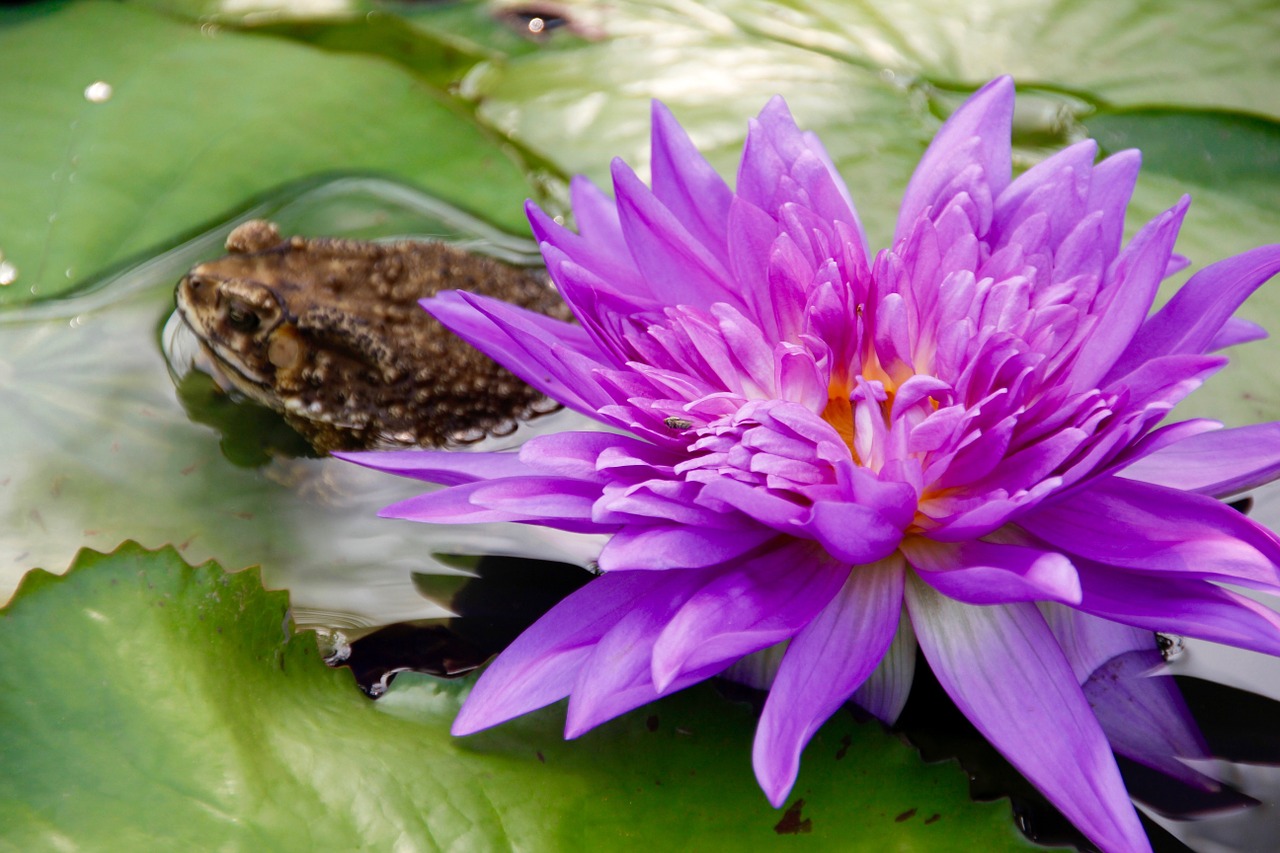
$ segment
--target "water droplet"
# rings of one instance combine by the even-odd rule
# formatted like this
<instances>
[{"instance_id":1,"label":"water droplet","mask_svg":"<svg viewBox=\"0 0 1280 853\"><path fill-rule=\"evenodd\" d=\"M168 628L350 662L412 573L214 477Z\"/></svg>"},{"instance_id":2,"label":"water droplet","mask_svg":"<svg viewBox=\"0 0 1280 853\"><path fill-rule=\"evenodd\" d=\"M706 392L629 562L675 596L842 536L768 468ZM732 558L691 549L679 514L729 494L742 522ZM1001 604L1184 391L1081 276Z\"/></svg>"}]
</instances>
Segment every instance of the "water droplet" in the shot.
<instances>
[{"instance_id":1,"label":"water droplet","mask_svg":"<svg viewBox=\"0 0 1280 853\"><path fill-rule=\"evenodd\" d=\"M1183 637L1177 635L1162 633L1157 633L1156 636L1158 647L1165 662L1173 662L1182 656L1185 651L1185 642Z\"/></svg>"},{"instance_id":2,"label":"water droplet","mask_svg":"<svg viewBox=\"0 0 1280 853\"><path fill-rule=\"evenodd\" d=\"M8 261L0 260L0 286L7 286L13 284L17 279L18 275L18 271L16 267Z\"/></svg>"},{"instance_id":3,"label":"water droplet","mask_svg":"<svg viewBox=\"0 0 1280 853\"><path fill-rule=\"evenodd\" d=\"M350 642L344 633L338 630L326 628L315 628L317 646L326 664L336 666L347 660L350 656L352 651Z\"/></svg>"},{"instance_id":4,"label":"water droplet","mask_svg":"<svg viewBox=\"0 0 1280 853\"><path fill-rule=\"evenodd\" d=\"M563 215L556 215L552 220L558 225L564 226L565 222L565 219Z\"/></svg>"},{"instance_id":5,"label":"water droplet","mask_svg":"<svg viewBox=\"0 0 1280 853\"><path fill-rule=\"evenodd\" d=\"M113 87L109 84L103 81L95 81L85 88L84 93L84 97L89 101L93 103L102 103L110 99L113 93Z\"/></svg>"},{"instance_id":6,"label":"water droplet","mask_svg":"<svg viewBox=\"0 0 1280 853\"><path fill-rule=\"evenodd\" d=\"M545 27L545 21L540 17L533 17L528 22L527 26L530 33L537 34L541 33Z\"/></svg>"},{"instance_id":7,"label":"water droplet","mask_svg":"<svg viewBox=\"0 0 1280 853\"><path fill-rule=\"evenodd\" d=\"M73 268L68 267L65 271L65 276L67 279L71 279L74 277L74 273Z\"/></svg>"}]
</instances>

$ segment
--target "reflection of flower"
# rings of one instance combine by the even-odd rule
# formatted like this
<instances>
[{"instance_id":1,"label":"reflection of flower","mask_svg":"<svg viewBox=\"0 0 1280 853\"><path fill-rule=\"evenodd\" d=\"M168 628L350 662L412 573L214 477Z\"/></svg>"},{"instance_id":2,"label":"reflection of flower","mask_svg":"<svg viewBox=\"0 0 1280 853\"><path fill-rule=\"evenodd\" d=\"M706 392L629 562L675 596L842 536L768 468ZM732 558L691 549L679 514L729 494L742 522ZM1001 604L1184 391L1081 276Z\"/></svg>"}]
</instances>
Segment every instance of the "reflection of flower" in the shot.
<instances>
[{"instance_id":1,"label":"reflection of flower","mask_svg":"<svg viewBox=\"0 0 1280 853\"><path fill-rule=\"evenodd\" d=\"M582 179L572 185L579 235L530 210L550 273L581 324L575 327L478 296L451 292L426 304L442 321L551 397L630 434L566 433L533 439L518 453L398 452L347 456L364 465L453 486L388 508L384 515L436 522L513 521L613 535L598 556L603 575L556 607L515 642L482 676L454 728L468 734L568 696L567 736L719 672L749 653L790 640L757 728L753 762L762 788L777 806L795 782L801 750L820 724L850 697L890 721L906 701L917 643L945 689L974 724L1090 838L1109 851L1148 846L1083 685L1099 666L1166 630L1280 654L1280 617L1216 582L1280 591L1280 539L1213 498L1271 479L1280 468L1280 425L1230 429L1202 420L1157 426L1172 407L1227 361L1212 350L1260 336L1256 326L1229 317L1248 294L1280 268L1280 245L1256 250L1202 270L1161 310L1148 318L1159 281L1179 265L1171 250L1188 200L1161 214L1121 249L1121 228L1140 157L1127 151L1094 165L1094 143L1075 144L1011 182L1012 81L1000 78L979 91L944 125L909 183L892 248L871 259L847 192L816 137L799 131L779 98L751 124L734 192L710 169L664 107L654 107L652 191L619 161L613 169L616 203ZM1149 736L1194 753L1194 731ZM1117 749L1145 757L1150 743L1125 741L1106 720ZM1177 714L1177 696L1154 691L1146 699Z\"/></svg>"}]
</instances>

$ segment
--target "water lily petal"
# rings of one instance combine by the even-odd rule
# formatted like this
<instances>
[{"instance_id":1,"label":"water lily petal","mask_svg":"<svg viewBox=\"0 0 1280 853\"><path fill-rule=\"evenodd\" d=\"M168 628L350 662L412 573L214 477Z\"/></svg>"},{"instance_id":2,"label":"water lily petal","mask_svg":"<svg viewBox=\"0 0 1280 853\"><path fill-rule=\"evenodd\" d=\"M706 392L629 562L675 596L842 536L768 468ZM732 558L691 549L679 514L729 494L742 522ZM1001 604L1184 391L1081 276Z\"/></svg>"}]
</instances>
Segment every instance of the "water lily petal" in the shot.
<instances>
[{"instance_id":1,"label":"water lily petal","mask_svg":"<svg viewBox=\"0 0 1280 853\"><path fill-rule=\"evenodd\" d=\"M1114 476L1091 482L1086 489L1043 504L1017 519L1020 526L1066 552L1106 564L1164 574L1222 580L1266 590L1280 591L1280 542L1276 535L1229 507L1207 497Z\"/></svg>"},{"instance_id":2,"label":"water lily petal","mask_svg":"<svg viewBox=\"0 0 1280 853\"><path fill-rule=\"evenodd\" d=\"M378 514L382 517L441 523L480 523L502 521L535 523L573 532L613 532L618 526L592 521L592 506L599 493L599 485L563 478L517 477L497 480L474 482L413 497L387 506Z\"/></svg>"},{"instance_id":3,"label":"water lily petal","mask_svg":"<svg viewBox=\"0 0 1280 853\"><path fill-rule=\"evenodd\" d=\"M604 193L584 178L578 177L571 184L571 194L577 212L579 200L585 203L577 215L580 234L575 233L557 222L531 201L525 204L533 236L545 254L550 247L582 269L590 271L597 286L612 296L631 300L633 304L652 299L633 260L622 233L616 206ZM562 294L578 316L591 316L586 304L580 305L581 292L566 288L561 276L553 276Z\"/></svg>"},{"instance_id":4,"label":"water lily petal","mask_svg":"<svg viewBox=\"0 0 1280 853\"><path fill-rule=\"evenodd\" d=\"M1137 365L1156 356L1175 353L1197 353L1207 351L1229 318L1251 293L1280 271L1280 244L1257 248L1215 263L1194 274L1165 305L1142 325L1111 370L1111 376L1122 376Z\"/></svg>"},{"instance_id":5,"label":"water lily petal","mask_svg":"<svg viewBox=\"0 0 1280 853\"><path fill-rule=\"evenodd\" d=\"M937 209L950 198L942 194L967 167L977 166L977 175L990 187L990 196L998 196L1011 181L1011 151L1007 142L1012 124L1014 87L1011 77L1000 77L982 87L944 123L923 156L909 183L901 206L894 241L904 239L930 208ZM978 232L984 231L988 223L982 223Z\"/></svg>"},{"instance_id":6,"label":"water lily petal","mask_svg":"<svg viewBox=\"0 0 1280 853\"><path fill-rule=\"evenodd\" d=\"M895 555L877 563L855 567L832 601L797 634L786 651L765 704L757 729L753 751L753 765L762 788L775 808L782 805L791 790L799 769L800 753L819 727L842 705L878 666L894 638L901 612L905 571L902 558Z\"/></svg>"},{"instance_id":7,"label":"water lily petal","mask_svg":"<svg viewBox=\"0 0 1280 853\"><path fill-rule=\"evenodd\" d=\"M1123 571L1090 561L1076 559L1082 587L1081 610L1104 618L1149 630L1190 636L1280 656L1280 615L1272 608L1205 580Z\"/></svg>"},{"instance_id":8,"label":"water lily petal","mask_svg":"<svg viewBox=\"0 0 1280 853\"><path fill-rule=\"evenodd\" d=\"M531 386L570 408L595 417L597 408L612 401L599 391L590 373L603 365L587 354L595 349L581 329L524 309L474 294L447 290L424 302L423 306L452 331L464 338Z\"/></svg>"},{"instance_id":9,"label":"water lily petal","mask_svg":"<svg viewBox=\"0 0 1280 853\"><path fill-rule=\"evenodd\" d=\"M623 230L633 257L654 297L668 305L689 305L704 308L716 302L738 303L738 299L728 272L718 260L622 161L614 159L611 171Z\"/></svg>"},{"instance_id":10,"label":"water lily petal","mask_svg":"<svg viewBox=\"0 0 1280 853\"><path fill-rule=\"evenodd\" d=\"M833 556L853 564L874 562L887 556L897 547L903 536L902 526L893 523L892 515L875 508L842 501L818 501L812 508L809 518L797 525L819 542Z\"/></svg>"},{"instance_id":11,"label":"water lily petal","mask_svg":"<svg viewBox=\"0 0 1280 853\"><path fill-rule=\"evenodd\" d=\"M737 178L737 194L746 201L764 210L777 211L790 204L810 210L827 223L841 222L851 226L861 244L861 227L850 197L829 156L815 135L800 131L782 98L774 96L750 125ZM861 245L856 245L865 264L865 255Z\"/></svg>"},{"instance_id":12,"label":"water lily petal","mask_svg":"<svg viewBox=\"0 0 1280 853\"><path fill-rule=\"evenodd\" d=\"M1119 250L1123 231L1126 209L1138 177L1141 160L1140 152L1131 149L1119 152L1105 159L1094 167L1088 204L1088 210L1102 213L1097 242L1098 246L1104 253L1104 263L1111 264Z\"/></svg>"},{"instance_id":13,"label":"water lily petal","mask_svg":"<svg viewBox=\"0 0 1280 853\"><path fill-rule=\"evenodd\" d=\"M681 674L719 664L726 666L733 661L796 635L829 603L849 575L849 565L838 563L808 543L794 542L734 564L734 571L703 587L684 604L662 631L654 647L652 662L653 683L658 692L664 692Z\"/></svg>"},{"instance_id":14,"label":"water lily petal","mask_svg":"<svg viewBox=\"0 0 1280 853\"><path fill-rule=\"evenodd\" d=\"M1105 736L1077 683L1065 658L1039 611L1028 603L976 608L947 598L920 581L910 577L906 589L906 603L921 648L944 689L986 738L1092 841L1106 851L1150 851L1150 845L1126 792Z\"/></svg>"},{"instance_id":15,"label":"water lily petal","mask_svg":"<svg viewBox=\"0 0 1280 853\"><path fill-rule=\"evenodd\" d=\"M1108 376L1150 311L1180 227L1190 203L1190 198L1185 195L1175 207L1155 218L1142 229L1113 263L1107 275L1107 289L1099 295L1096 311L1099 318L1087 346L1083 347L1070 373L1069 382L1076 391L1100 386L1104 376ZM1115 370L1115 375L1125 375Z\"/></svg>"},{"instance_id":16,"label":"water lily petal","mask_svg":"<svg viewBox=\"0 0 1280 853\"><path fill-rule=\"evenodd\" d=\"M719 175L702 156L666 106L655 100L652 105L651 142L651 176L654 195L727 270L730 259L726 251L726 224L733 193Z\"/></svg>"},{"instance_id":17,"label":"water lily petal","mask_svg":"<svg viewBox=\"0 0 1280 853\"><path fill-rule=\"evenodd\" d=\"M945 595L970 604L983 605L1020 601L1057 601L1069 604L1079 603L1081 594L1079 579L1071 561L1061 553L1036 548L972 540L956 543L935 542L919 537L910 537L901 542L901 550L920 578Z\"/></svg>"},{"instance_id":18,"label":"water lily petal","mask_svg":"<svg viewBox=\"0 0 1280 853\"><path fill-rule=\"evenodd\" d=\"M1207 747L1173 679L1157 673L1165 665L1152 632L1098 617L1067 607L1048 605L1041 608L1115 752L1201 790L1217 790L1220 786L1215 780L1192 769L1180 759L1208 757Z\"/></svg>"},{"instance_id":19,"label":"water lily petal","mask_svg":"<svg viewBox=\"0 0 1280 853\"><path fill-rule=\"evenodd\" d=\"M495 478L534 475L538 471L522 461L516 452L459 453L454 451L409 450L393 451L335 452L332 456L366 467L404 477L449 485L466 483Z\"/></svg>"},{"instance_id":20,"label":"water lily petal","mask_svg":"<svg viewBox=\"0 0 1280 853\"><path fill-rule=\"evenodd\" d=\"M605 631L581 665L570 695L565 732L566 738L573 738L601 723L657 698L663 694L652 684L651 669L653 647L664 627L685 602L699 590L720 577L721 570L700 570L684 572L644 572L628 573L656 579L650 590L632 601L625 611L616 613L616 622ZM673 692L715 674L727 664L686 673L669 685L667 692Z\"/></svg>"},{"instance_id":21,"label":"water lily petal","mask_svg":"<svg viewBox=\"0 0 1280 853\"><path fill-rule=\"evenodd\" d=\"M1123 477L1172 488L1220 498L1254 488L1280 477L1280 421L1235 428L1199 433L1160 449L1123 468Z\"/></svg>"},{"instance_id":22,"label":"water lily petal","mask_svg":"<svg viewBox=\"0 0 1280 853\"><path fill-rule=\"evenodd\" d=\"M906 705L913 682L918 648L911 622L904 609L898 621L898 627L890 646L877 667L855 691L851 697L852 701L887 725L895 724Z\"/></svg>"},{"instance_id":23,"label":"water lily petal","mask_svg":"<svg viewBox=\"0 0 1280 853\"><path fill-rule=\"evenodd\" d=\"M645 527L625 524L605 545L598 558L598 565L604 571L629 570L659 570L708 567L728 562L753 550L778 535L774 530L746 522L733 527L721 529L672 525Z\"/></svg>"},{"instance_id":24,"label":"water lily petal","mask_svg":"<svg viewBox=\"0 0 1280 853\"><path fill-rule=\"evenodd\" d=\"M1260 340L1266 339L1269 334L1263 326L1248 320L1237 317L1230 317L1223 325L1206 346L1206 352L1215 352L1229 347Z\"/></svg>"},{"instance_id":25,"label":"water lily petal","mask_svg":"<svg viewBox=\"0 0 1280 853\"><path fill-rule=\"evenodd\" d=\"M482 674L464 704L452 727L453 734L461 735L479 731L554 702L568 695L593 647L637 601L660 593L671 584L674 576L643 572L636 573L618 572L595 578L557 604L513 642Z\"/></svg>"}]
</instances>

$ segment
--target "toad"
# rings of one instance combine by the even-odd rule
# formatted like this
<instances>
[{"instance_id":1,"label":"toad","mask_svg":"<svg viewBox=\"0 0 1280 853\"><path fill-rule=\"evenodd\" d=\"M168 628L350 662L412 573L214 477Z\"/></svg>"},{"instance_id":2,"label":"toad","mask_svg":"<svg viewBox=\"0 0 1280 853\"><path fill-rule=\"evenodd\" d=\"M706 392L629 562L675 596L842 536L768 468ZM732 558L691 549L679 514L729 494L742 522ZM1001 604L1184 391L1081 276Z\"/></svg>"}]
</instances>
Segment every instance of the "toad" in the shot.
<instances>
[{"instance_id":1,"label":"toad","mask_svg":"<svg viewBox=\"0 0 1280 853\"><path fill-rule=\"evenodd\" d=\"M323 238L282 237L274 224L255 219L239 226L228 235L226 256L194 267L179 283L176 296L178 311L225 382L251 399L282 413L285 419L320 451L419 446L448 446L512 432L520 421L557 409L555 404L444 328L417 303L441 290L458 289L496 297L565 320L570 314L542 273L513 267L444 243L411 241L383 243Z\"/></svg>"}]
</instances>

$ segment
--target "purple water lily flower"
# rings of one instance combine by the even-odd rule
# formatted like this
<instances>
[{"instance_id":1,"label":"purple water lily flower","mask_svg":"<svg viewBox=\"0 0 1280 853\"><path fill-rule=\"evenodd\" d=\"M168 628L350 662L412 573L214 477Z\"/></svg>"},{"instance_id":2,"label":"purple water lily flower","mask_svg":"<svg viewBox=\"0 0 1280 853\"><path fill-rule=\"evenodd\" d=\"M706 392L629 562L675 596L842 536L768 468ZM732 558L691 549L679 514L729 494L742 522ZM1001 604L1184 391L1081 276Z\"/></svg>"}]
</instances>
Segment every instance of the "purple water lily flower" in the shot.
<instances>
[{"instance_id":1,"label":"purple water lily flower","mask_svg":"<svg viewBox=\"0 0 1280 853\"><path fill-rule=\"evenodd\" d=\"M1158 283L1181 264L1171 250L1188 203L1185 198L1121 245L1124 214L1140 163L1133 150L1096 162L1094 142L1076 143L1011 181L1012 80L1001 78L982 88L944 124L909 183L892 246L872 257L847 191L816 137L798 130L781 98L770 102L750 127L734 191L707 164L664 106L653 107L652 190L620 161L613 162L614 201L582 178L571 185L578 234L559 226L534 205L528 211L551 275L579 322L574 326L476 295L452 292L423 303L441 321L547 395L620 431L544 435L509 453L395 452L345 455L361 464L450 486L386 508L384 516L445 523L510 521L612 535L597 558L603 574L543 616L486 670L456 720L455 734L469 734L569 696L566 737L713 675L754 652L788 642L759 721L752 758L770 802L783 804L796 778L803 747L822 723L851 697L885 720L897 717L910 687L917 643L945 690L982 733L1093 841L1107 851L1149 849L1111 750L1150 758L1158 744L1186 756L1200 749L1198 735L1175 723L1131 736L1089 704L1092 677L1163 630L1280 654L1280 616L1220 583L1280 592L1280 538L1217 500L1280 474L1280 424L1224 429L1210 420L1163 423L1172 408L1228 360L1214 350L1262 336L1258 327L1230 316L1253 290L1280 269L1280 245L1258 249L1202 269L1150 317ZM1134 690L1117 707L1175 708L1176 693Z\"/></svg>"}]
</instances>

